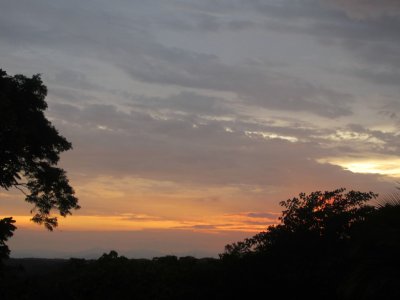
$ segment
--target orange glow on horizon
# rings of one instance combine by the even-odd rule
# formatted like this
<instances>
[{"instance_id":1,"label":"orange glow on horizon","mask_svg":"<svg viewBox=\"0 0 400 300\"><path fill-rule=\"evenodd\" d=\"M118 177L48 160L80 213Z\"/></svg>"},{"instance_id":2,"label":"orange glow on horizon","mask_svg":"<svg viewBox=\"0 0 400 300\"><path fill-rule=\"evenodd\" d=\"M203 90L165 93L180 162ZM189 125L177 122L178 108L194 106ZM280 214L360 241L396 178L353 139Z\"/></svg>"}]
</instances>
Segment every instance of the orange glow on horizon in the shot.
<instances>
[{"instance_id":1,"label":"orange glow on horizon","mask_svg":"<svg viewBox=\"0 0 400 300\"><path fill-rule=\"evenodd\" d=\"M276 219L271 219L263 218L259 219L248 216L248 213L214 216L208 218L204 220L195 219L187 220L167 219L155 216L135 214L125 214L112 216L106 215L75 215L64 218L59 216L59 227L55 230L66 231L129 231L152 230L186 230L199 232L214 233L228 231L249 232L254 233L262 231L272 224L277 223ZM44 228L36 224L31 221L32 216L22 215L12 216L16 221L17 228L33 230L44 230Z\"/></svg>"}]
</instances>

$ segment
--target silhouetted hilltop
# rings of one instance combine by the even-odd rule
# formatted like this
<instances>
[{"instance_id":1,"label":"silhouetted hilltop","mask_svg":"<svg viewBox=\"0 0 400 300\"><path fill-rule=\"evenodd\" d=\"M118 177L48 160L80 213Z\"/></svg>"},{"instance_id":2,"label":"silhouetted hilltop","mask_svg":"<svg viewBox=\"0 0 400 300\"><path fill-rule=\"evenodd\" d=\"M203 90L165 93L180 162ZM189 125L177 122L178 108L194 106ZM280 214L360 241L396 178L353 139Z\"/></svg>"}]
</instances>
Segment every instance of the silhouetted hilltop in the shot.
<instances>
[{"instance_id":1,"label":"silhouetted hilltop","mask_svg":"<svg viewBox=\"0 0 400 300\"><path fill-rule=\"evenodd\" d=\"M4 262L7 267L18 270L19 274L27 276L32 276L48 274L54 272L58 270L66 264L68 263L68 259L55 259L33 258L10 258Z\"/></svg>"}]
</instances>

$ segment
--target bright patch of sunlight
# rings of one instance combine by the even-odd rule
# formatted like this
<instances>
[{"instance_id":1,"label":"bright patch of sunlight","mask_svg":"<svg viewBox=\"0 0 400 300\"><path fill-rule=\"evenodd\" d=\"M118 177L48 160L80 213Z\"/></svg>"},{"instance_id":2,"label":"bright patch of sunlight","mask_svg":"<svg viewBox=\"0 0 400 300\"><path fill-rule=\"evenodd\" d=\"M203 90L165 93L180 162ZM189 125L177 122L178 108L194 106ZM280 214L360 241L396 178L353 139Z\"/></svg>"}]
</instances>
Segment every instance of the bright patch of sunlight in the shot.
<instances>
[{"instance_id":1,"label":"bright patch of sunlight","mask_svg":"<svg viewBox=\"0 0 400 300\"><path fill-rule=\"evenodd\" d=\"M378 157L376 158L327 158L318 160L319 163L327 163L340 166L354 173L375 174L379 174L394 177L400 177L400 158L396 157Z\"/></svg>"}]
</instances>

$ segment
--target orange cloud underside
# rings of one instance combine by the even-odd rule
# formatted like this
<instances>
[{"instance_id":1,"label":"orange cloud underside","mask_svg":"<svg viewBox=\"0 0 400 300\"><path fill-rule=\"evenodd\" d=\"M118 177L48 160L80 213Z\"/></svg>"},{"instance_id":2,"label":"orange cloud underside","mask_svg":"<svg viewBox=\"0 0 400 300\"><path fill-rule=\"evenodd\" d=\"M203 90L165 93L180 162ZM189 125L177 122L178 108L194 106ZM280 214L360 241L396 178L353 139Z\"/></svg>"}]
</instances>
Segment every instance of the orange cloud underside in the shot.
<instances>
[{"instance_id":1,"label":"orange cloud underside","mask_svg":"<svg viewBox=\"0 0 400 300\"><path fill-rule=\"evenodd\" d=\"M198 219L186 220L181 220L167 219L159 217L146 215L126 214L112 216L102 215L76 215L65 218L59 216L59 230L66 231L132 231L150 229L178 229L214 233L226 231L259 232L265 230L268 225L276 223L276 219L262 218L257 218L249 217L247 213L215 216L202 220ZM44 229L31 221L32 216L22 215L12 217L16 220L16 225L20 228L42 230ZM1 218L6 216L0 216Z\"/></svg>"},{"instance_id":2,"label":"orange cloud underside","mask_svg":"<svg viewBox=\"0 0 400 300\"><path fill-rule=\"evenodd\" d=\"M266 196L257 190L246 186L243 192L239 187L225 186L213 186L209 187L199 186L184 186L173 182L149 180L140 178L126 178L98 177L79 181L73 182L82 208L77 211L72 211L73 215L66 218L59 217L59 226L57 230L64 231L132 231L154 229L173 229L212 233L228 231L247 232L259 232L265 230L267 226L277 222L277 214L271 213L269 208L264 205L257 206L250 198ZM25 213L30 209L29 205L22 206L17 211L8 209L2 211L5 216L10 213L17 222L17 227L33 230L45 230L31 221L32 216ZM17 199L10 199L8 203L16 203ZM18 193L11 196L20 197Z\"/></svg>"}]
</instances>

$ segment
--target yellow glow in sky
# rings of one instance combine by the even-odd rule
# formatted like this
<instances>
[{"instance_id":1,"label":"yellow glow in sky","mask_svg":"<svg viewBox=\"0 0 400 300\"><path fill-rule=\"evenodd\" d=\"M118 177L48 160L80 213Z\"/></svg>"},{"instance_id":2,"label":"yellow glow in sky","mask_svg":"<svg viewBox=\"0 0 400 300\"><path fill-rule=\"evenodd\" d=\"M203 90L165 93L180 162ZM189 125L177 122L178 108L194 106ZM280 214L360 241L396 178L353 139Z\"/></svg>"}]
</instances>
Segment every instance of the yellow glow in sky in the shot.
<instances>
[{"instance_id":1,"label":"yellow glow in sky","mask_svg":"<svg viewBox=\"0 0 400 300\"><path fill-rule=\"evenodd\" d=\"M320 163L327 163L340 166L354 173L374 174L378 174L393 177L400 177L400 158L391 156L386 157L368 158L328 158L319 160Z\"/></svg>"}]
</instances>

